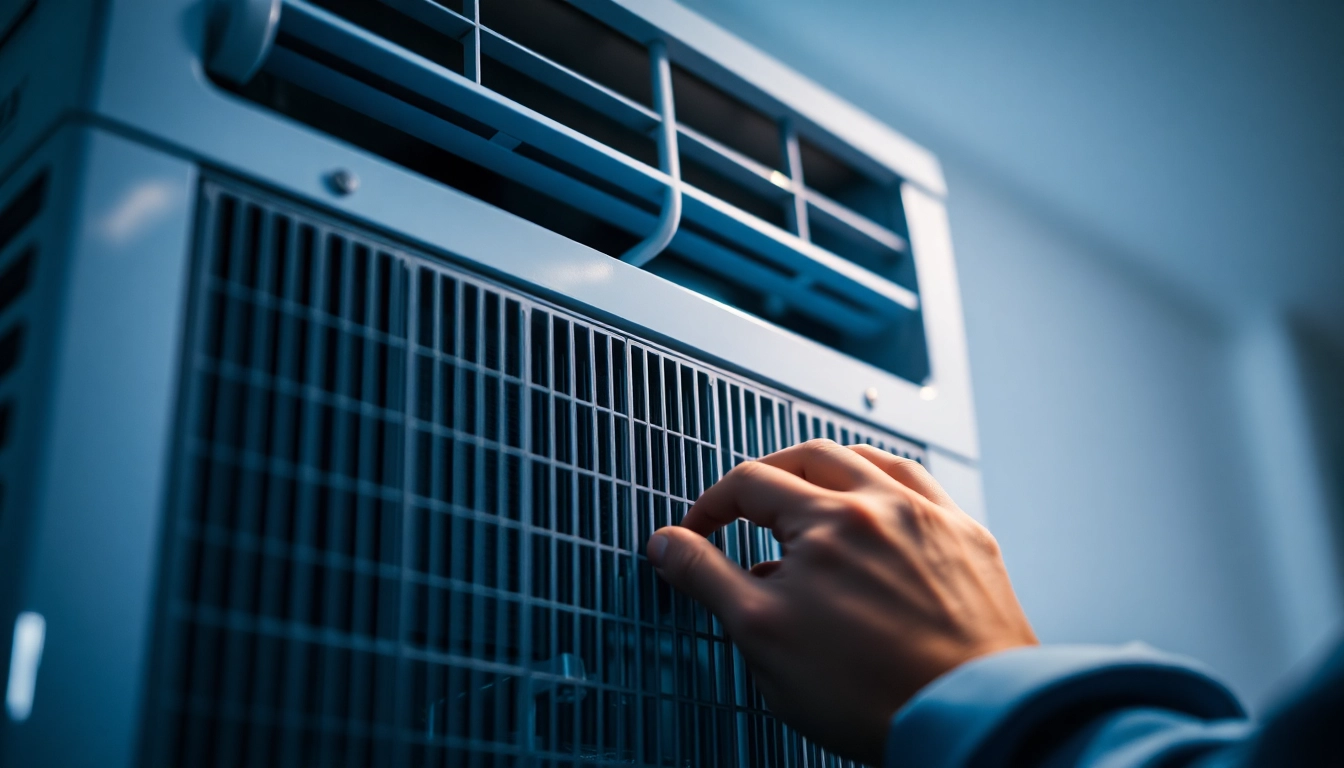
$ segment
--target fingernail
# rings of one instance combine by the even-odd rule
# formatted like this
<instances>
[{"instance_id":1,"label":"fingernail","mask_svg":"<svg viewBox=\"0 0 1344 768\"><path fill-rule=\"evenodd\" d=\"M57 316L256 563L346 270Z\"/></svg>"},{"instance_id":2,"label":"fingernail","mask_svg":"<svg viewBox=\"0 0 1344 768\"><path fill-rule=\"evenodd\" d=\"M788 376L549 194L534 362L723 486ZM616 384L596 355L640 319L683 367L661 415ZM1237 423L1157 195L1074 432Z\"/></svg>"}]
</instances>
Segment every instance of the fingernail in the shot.
<instances>
[{"instance_id":1,"label":"fingernail","mask_svg":"<svg viewBox=\"0 0 1344 768\"><path fill-rule=\"evenodd\" d=\"M661 567L662 561L668 545L668 541L666 536L655 533L651 537L646 546L646 554L652 565L656 568Z\"/></svg>"}]
</instances>

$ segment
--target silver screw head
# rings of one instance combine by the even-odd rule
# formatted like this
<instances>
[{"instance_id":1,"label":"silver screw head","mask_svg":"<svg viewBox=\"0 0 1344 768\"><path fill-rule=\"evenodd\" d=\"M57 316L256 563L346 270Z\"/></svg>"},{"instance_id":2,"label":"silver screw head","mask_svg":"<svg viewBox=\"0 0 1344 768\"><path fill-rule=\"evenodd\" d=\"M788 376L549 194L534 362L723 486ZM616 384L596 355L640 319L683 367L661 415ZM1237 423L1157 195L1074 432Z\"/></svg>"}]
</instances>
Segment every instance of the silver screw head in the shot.
<instances>
[{"instance_id":1,"label":"silver screw head","mask_svg":"<svg viewBox=\"0 0 1344 768\"><path fill-rule=\"evenodd\" d=\"M875 407L879 399L879 393L876 387L868 387L863 394L865 405L870 409Z\"/></svg>"},{"instance_id":2,"label":"silver screw head","mask_svg":"<svg viewBox=\"0 0 1344 768\"><path fill-rule=\"evenodd\" d=\"M338 169L329 173L326 180L329 187L336 195L345 196L352 194L359 189L360 182L359 177L348 169Z\"/></svg>"}]
</instances>

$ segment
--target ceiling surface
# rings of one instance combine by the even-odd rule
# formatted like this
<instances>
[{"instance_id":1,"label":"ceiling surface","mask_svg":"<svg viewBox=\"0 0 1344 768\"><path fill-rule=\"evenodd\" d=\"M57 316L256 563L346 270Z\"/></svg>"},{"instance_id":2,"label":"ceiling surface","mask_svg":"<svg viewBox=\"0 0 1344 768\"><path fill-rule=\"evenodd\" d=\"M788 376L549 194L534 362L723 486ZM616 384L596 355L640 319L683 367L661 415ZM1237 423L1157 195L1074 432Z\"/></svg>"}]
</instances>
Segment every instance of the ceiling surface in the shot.
<instances>
[{"instance_id":1,"label":"ceiling surface","mask_svg":"<svg viewBox=\"0 0 1344 768\"><path fill-rule=\"evenodd\" d=\"M988 178L1042 217L1087 239L1098 252L1136 267L1228 321L1267 309L1303 316L1338 338L1344 338L1344 2L1191 2L1076 3L1065 0L1030 0L1018 3L845 0L682 0L689 6L937 152L948 166Z\"/></svg>"}]
</instances>

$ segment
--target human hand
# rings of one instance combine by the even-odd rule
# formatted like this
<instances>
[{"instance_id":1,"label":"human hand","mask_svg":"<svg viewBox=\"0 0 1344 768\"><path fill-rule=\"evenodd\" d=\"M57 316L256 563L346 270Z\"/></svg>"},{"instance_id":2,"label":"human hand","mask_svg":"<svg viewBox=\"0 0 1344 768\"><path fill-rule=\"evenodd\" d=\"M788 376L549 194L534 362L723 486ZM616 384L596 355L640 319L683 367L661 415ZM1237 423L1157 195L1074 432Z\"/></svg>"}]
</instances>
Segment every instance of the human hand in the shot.
<instances>
[{"instance_id":1,"label":"human hand","mask_svg":"<svg viewBox=\"0 0 1344 768\"><path fill-rule=\"evenodd\" d=\"M648 557L664 579L715 613L743 655L771 711L804 735L837 754L868 763L880 763L887 728L894 713L927 683L964 662L991 652L1038 643L1012 589L996 541L984 527L960 510L921 464L866 445L845 447L826 440L814 440L738 466L702 495L679 525L658 529L647 543ZM740 517L770 529L781 544L783 558L742 570L704 537Z\"/></svg>"}]
</instances>

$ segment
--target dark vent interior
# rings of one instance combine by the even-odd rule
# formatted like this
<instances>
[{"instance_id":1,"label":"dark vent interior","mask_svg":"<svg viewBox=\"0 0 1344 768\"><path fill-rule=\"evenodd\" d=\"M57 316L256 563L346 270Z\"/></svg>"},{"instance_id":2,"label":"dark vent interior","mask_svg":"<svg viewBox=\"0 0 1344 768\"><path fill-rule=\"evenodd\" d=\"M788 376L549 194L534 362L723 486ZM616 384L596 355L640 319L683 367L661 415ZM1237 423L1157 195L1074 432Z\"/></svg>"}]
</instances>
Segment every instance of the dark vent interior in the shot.
<instances>
[{"instance_id":1,"label":"dark vent interior","mask_svg":"<svg viewBox=\"0 0 1344 768\"><path fill-rule=\"evenodd\" d=\"M8 445L12 423L13 411L13 400L7 400L0 404L0 451L3 451Z\"/></svg>"},{"instance_id":2,"label":"dark vent interior","mask_svg":"<svg viewBox=\"0 0 1344 768\"><path fill-rule=\"evenodd\" d=\"M8 377L18 364L20 357L24 334L24 325L17 325L10 328L0 335L0 382Z\"/></svg>"},{"instance_id":3,"label":"dark vent interior","mask_svg":"<svg viewBox=\"0 0 1344 768\"><path fill-rule=\"evenodd\" d=\"M0 31L0 53L13 40L17 37L19 32L33 15L38 5L38 0L29 0Z\"/></svg>"},{"instance_id":4,"label":"dark vent interior","mask_svg":"<svg viewBox=\"0 0 1344 768\"><path fill-rule=\"evenodd\" d=\"M651 94L654 51L601 19L563 0L480 0L455 4L424 0L294 0L283 5L279 35L263 70L245 85L223 84L249 99L617 258L656 229L666 183L659 169L657 140L662 119ZM923 342L893 350L883 340L922 333L918 293L900 200L900 180L816 127L756 87L709 63L673 60L669 65L684 202L677 237L647 268L692 290L719 285L715 297L915 382L929 367ZM837 269L832 255L861 268Z\"/></svg>"},{"instance_id":5,"label":"dark vent interior","mask_svg":"<svg viewBox=\"0 0 1344 768\"><path fill-rule=\"evenodd\" d=\"M27 326L20 304L33 284L38 251L38 243L24 239L46 204L49 174L44 170L27 182L0 210L0 454L11 452L9 446L18 429L19 401L13 385L14 377L22 360ZM3 527L4 483L0 481L0 531ZM32 5L22 13L31 14Z\"/></svg>"},{"instance_id":6,"label":"dark vent interior","mask_svg":"<svg viewBox=\"0 0 1344 768\"><path fill-rule=\"evenodd\" d=\"M37 245L31 244L12 258L8 252L11 244L16 242L42 210L45 202L48 176L44 171L31 180L0 212L0 330L0 382L9 377L19 364L23 350L26 327L22 319L11 318L9 311L25 293L31 284ZM6 414L13 406L7 404Z\"/></svg>"},{"instance_id":7,"label":"dark vent interior","mask_svg":"<svg viewBox=\"0 0 1344 768\"><path fill-rule=\"evenodd\" d=\"M313 0L314 4L338 14L356 24L412 52L454 72L463 73L465 66L465 52L463 44L452 36L443 34L397 9L395 3L386 3L373 0Z\"/></svg>"},{"instance_id":8,"label":"dark vent interior","mask_svg":"<svg viewBox=\"0 0 1344 768\"><path fill-rule=\"evenodd\" d=\"M46 173L41 173L26 185L0 212L0 252L4 251L8 246L32 221L42 209L45 199L48 178Z\"/></svg>"},{"instance_id":9,"label":"dark vent interior","mask_svg":"<svg viewBox=\"0 0 1344 768\"><path fill-rule=\"evenodd\" d=\"M652 105L649 57L646 48L564 0L479 0L481 9L481 24L506 38L620 94L647 107Z\"/></svg>"},{"instance_id":10,"label":"dark vent interior","mask_svg":"<svg viewBox=\"0 0 1344 768\"><path fill-rule=\"evenodd\" d=\"M371 150L396 163L604 253L618 255L637 243L639 238L590 214L480 165L408 134L388 128L367 116L298 87L263 74L250 82L244 90L245 94L280 111L300 116L307 122L321 125L328 133ZM523 153L527 148L519 147L516 151Z\"/></svg>"},{"instance_id":11,"label":"dark vent interior","mask_svg":"<svg viewBox=\"0 0 1344 768\"><path fill-rule=\"evenodd\" d=\"M780 152L782 144L776 121L683 67L677 66L672 69L673 89L677 96L677 117L678 121L770 169L788 171Z\"/></svg>"},{"instance_id":12,"label":"dark vent interior","mask_svg":"<svg viewBox=\"0 0 1344 768\"><path fill-rule=\"evenodd\" d=\"M808 188L848 208L875 223L903 235L904 217L900 208L899 194L893 194L896 179L885 182L878 181L838 156L804 137L800 137L799 144L802 173Z\"/></svg>"},{"instance_id":13,"label":"dark vent interior","mask_svg":"<svg viewBox=\"0 0 1344 768\"><path fill-rule=\"evenodd\" d=\"M33 267L36 257L36 246L31 246L16 257L10 264L3 266L3 270L0 274L0 316L25 293L29 286L32 278Z\"/></svg>"},{"instance_id":14,"label":"dark vent interior","mask_svg":"<svg viewBox=\"0 0 1344 768\"><path fill-rule=\"evenodd\" d=\"M652 529L677 521L697 496L734 464L799 440L795 414L851 424L836 415L331 221L227 183L206 182L178 462L179 495L170 529L152 712L145 735L158 765L575 765L844 765L771 718L722 628L705 611L659 582L641 552ZM738 522L717 536L716 543L744 566L779 556L769 533ZM887 449L918 457L919 446L868 430Z\"/></svg>"},{"instance_id":15,"label":"dark vent interior","mask_svg":"<svg viewBox=\"0 0 1344 768\"><path fill-rule=\"evenodd\" d=\"M487 57L482 69L482 81L484 85L505 96L650 166L657 166L657 147L652 137L621 122L506 64Z\"/></svg>"}]
</instances>

